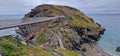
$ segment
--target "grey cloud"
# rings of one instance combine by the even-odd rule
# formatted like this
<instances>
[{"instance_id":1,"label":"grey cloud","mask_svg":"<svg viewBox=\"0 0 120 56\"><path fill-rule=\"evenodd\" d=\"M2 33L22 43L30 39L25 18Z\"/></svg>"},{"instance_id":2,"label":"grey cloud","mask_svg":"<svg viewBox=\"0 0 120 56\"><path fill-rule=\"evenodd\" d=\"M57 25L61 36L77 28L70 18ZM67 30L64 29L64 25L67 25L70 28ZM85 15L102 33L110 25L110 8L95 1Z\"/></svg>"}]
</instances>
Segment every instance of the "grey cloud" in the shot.
<instances>
[{"instance_id":1,"label":"grey cloud","mask_svg":"<svg viewBox=\"0 0 120 56\"><path fill-rule=\"evenodd\" d=\"M30 9L31 9L40 4L54 4L61 5L65 5L69 6L74 7L81 10L82 11L86 13L120 13L120 5L119 7L120 0L93 0L95 1L87 0L1 0L0 3L0 15L5 14L24 14L30 11Z\"/></svg>"}]
</instances>

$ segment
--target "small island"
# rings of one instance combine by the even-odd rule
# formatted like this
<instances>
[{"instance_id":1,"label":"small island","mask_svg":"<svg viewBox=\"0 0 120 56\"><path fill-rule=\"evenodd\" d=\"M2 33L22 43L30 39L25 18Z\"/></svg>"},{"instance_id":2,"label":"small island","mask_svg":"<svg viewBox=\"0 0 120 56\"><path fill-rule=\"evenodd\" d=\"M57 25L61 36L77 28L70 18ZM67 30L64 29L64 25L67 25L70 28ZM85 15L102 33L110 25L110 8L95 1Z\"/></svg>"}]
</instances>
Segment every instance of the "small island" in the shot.
<instances>
[{"instance_id":1,"label":"small island","mask_svg":"<svg viewBox=\"0 0 120 56\"><path fill-rule=\"evenodd\" d=\"M24 19L29 18L46 17L64 16L64 17L57 19L49 21L48 22L47 26L44 27L41 31L37 32L35 36L30 40L27 42L25 42L18 37L19 36L14 37L10 35L11 36L5 36L0 38L0 55L7 56L113 56L102 50L98 47L96 46L97 42L101 37L102 34L104 34L105 28L103 27L98 23L94 22L95 21L91 18L87 16L82 12L77 9L67 6L54 5L48 4L43 4L38 6L33 9L22 18ZM29 30L34 29L35 26L41 26L39 25L43 23L39 23L27 28L29 27L20 27L19 30L20 31L24 30L28 33L20 32L21 34L19 35L27 37L32 31ZM17 32L18 34L20 33L18 32Z\"/></svg>"}]
</instances>

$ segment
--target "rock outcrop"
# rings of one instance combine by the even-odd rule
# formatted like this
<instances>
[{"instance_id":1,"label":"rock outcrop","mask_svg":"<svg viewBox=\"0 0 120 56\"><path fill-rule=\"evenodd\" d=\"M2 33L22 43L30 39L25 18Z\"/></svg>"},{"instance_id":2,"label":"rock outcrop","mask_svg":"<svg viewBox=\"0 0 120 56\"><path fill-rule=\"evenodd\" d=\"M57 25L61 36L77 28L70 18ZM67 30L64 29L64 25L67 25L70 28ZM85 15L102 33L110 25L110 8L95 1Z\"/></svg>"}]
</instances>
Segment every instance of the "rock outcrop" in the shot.
<instances>
[{"instance_id":1,"label":"rock outcrop","mask_svg":"<svg viewBox=\"0 0 120 56\"><path fill-rule=\"evenodd\" d=\"M63 46L61 47L64 48L65 48L73 50L80 50L80 48L79 48L81 44L86 43L91 43L96 41L99 40L101 34L103 34L104 30L104 29L100 24L96 23L95 23L93 19L85 15L84 14L84 13L76 9L71 7L65 6L54 5L44 4L45 5L40 5L31 10L32 11L25 15L26 16L22 19L28 18L35 17L49 17L60 16L64 16L64 18L61 18L57 20L50 21L48 25L48 26L45 27L42 31L38 32L33 40L35 42L39 45L40 44L36 41L39 41L39 37L41 40L41 35L44 35L44 42L43 40L42 44L46 44L45 43L51 46L53 45L57 47Z\"/></svg>"},{"instance_id":2,"label":"rock outcrop","mask_svg":"<svg viewBox=\"0 0 120 56\"><path fill-rule=\"evenodd\" d=\"M120 52L120 47L117 47L116 50L118 52Z\"/></svg>"},{"instance_id":3,"label":"rock outcrop","mask_svg":"<svg viewBox=\"0 0 120 56\"><path fill-rule=\"evenodd\" d=\"M95 22L94 21L93 19L87 16L82 12L77 9L70 7L66 6L52 5L46 4L42 4L44 5L40 5L31 10L32 11L25 15L23 19L34 17L48 17L61 16L65 16L61 18L55 20L49 21L48 22L47 26L44 27L41 31L37 32L37 33L32 40L29 41L28 45L31 46L35 46L27 49L28 52L30 49L33 50L37 50L39 52L40 50L44 51L43 52L37 55L37 53L35 56L42 56L42 53L45 52L50 52L45 55L49 54L47 55L52 56L50 55L56 56L101 56L105 54L99 53L101 52L97 53L97 50L93 48L94 46L93 44L97 41L99 40L101 35L104 34L105 29L99 24ZM34 30L35 27L40 26L41 22L30 27L19 27L20 30L24 32L23 33L25 32L25 34L20 34L23 35L28 35L33 31L30 31L31 29ZM31 53L30 56L34 56L34 51L32 54L31 52L33 51L29 52ZM39 48L43 47L41 48L43 49L39 49ZM34 48L32 49L31 48Z\"/></svg>"},{"instance_id":4,"label":"rock outcrop","mask_svg":"<svg viewBox=\"0 0 120 56\"><path fill-rule=\"evenodd\" d=\"M64 18L61 18L57 20L54 20L50 21L48 25L43 29L36 34L35 38L30 41L30 44L32 41L32 45L47 47L56 48L67 49L77 51L81 51L86 52L87 49L83 48L81 48L85 43L89 44L94 43L99 40L101 35L104 34L105 29L99 24L95 22L94 21L93 19L87 16L82 12L77 9L70 7L66 6L52 5L46 4L42 4L44 5L40 5L31 10L31 12L29 12L29 13L25 15L23 19L27 18L36 17L49 17L60 16L64 16ZM29 32L29 29L25 30L28 32ZM39 23L38 26L40 25Z\"/></svg>"}]
</instances>

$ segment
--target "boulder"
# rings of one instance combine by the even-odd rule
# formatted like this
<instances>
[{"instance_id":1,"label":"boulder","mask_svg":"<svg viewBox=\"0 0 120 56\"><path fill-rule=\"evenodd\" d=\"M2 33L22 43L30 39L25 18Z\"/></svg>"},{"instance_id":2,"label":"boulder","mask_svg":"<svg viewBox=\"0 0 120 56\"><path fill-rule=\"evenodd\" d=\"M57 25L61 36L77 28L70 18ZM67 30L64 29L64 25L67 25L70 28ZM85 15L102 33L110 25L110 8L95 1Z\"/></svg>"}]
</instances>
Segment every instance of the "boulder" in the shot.
<instances>
[{"instance_id":1,"label":"boulder","mask_svg":"<svg viewBox=\"0 0 120 56\"><path fill-rule=\"evenodd\" d=\"M115 51L120 52L120 46L115 49L117 50Z\"/></svg>"}]
</instances>

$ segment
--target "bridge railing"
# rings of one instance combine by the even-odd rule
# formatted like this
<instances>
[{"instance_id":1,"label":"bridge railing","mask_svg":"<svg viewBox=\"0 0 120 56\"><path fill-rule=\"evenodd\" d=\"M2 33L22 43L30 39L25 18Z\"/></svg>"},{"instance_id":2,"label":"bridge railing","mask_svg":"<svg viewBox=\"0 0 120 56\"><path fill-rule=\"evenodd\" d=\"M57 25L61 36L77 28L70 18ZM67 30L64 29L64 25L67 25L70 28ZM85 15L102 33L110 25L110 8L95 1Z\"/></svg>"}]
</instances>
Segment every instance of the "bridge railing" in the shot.
<instances>
[{"instance_id":1,"label":"bridge railing","mask_svg":"<svg viewBox=\"0 0 120 56\"><path fill-rule=\"evenodd\" d=\"M10 28L17 27L23 25L32 24L45 21L54 19L62 17L65 17L63 16L58 16L54 17L46 17L32 18L26 18L19 20L0 20L0 30Z\"/></svg>"}]
</instances>

